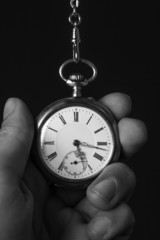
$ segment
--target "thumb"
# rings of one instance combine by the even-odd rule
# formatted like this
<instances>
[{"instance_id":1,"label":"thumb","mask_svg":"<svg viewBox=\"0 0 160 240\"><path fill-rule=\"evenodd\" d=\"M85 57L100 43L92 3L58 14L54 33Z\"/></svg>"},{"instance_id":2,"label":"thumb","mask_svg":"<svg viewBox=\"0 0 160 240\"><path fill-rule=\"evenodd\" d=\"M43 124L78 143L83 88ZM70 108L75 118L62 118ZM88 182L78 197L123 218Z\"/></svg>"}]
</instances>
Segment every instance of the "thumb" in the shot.
<instances>
[{"instance_id":1,"label":"thumb","mask_svg":"<svg viewBox=\"0 0 160 240\"><path fill-rule=\"evenodd\" d=\"M20 100L16 98L10 98L6 103L4 108L3 119L2 127L0 131L0 181L18 181L22 177L27 161L29 153L31 146L33 135L33 121L30 113L25 104Z\"/></svg>"}]
</instances>

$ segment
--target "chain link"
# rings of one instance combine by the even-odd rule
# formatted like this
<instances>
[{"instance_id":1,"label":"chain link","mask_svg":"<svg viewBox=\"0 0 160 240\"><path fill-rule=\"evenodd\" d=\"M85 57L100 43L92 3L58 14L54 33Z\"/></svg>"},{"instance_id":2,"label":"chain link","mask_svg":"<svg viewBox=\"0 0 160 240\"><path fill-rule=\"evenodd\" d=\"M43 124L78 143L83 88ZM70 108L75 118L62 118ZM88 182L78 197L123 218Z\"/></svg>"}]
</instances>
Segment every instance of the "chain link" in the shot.
<instances>
[{"instance_id":1,"label":"chain link","mask_svg":"<svg viewBox=\"0 0 160 240\"><path fill-rule=\"evenodd\" d=\"M75 9L79 7L79 0L71 0L70 3L71 7L74 9Z\"/></svg>"},{"instance_id":2,"label":"chain link","mask_svg":"<svg viewBox=\"0 0 160 240\"><path fill-rule=\"evenodd\" d=\"M73 60L77 63L78 63L80 59L80 55L79 46L81 40L80 39L80 35L78 27L80 25L81 21L81 16L77 13L77 9L79 6L79 0L71 0L70 3L70 5L73 10L74 11L70 14L69 19L69 21L73 27L72 34L73 51Z\"/></svg>"},{"instance_id":3,"label":"chain link","mask_svg":"<svg viewBox=\"0 0 160 240\"><path fill-rule=\"evenodd\" d=\"M94 64L91 62L85 59L81 58L80 57L79 45L81 41L80 36L80 34L78 26L80 25L81 21L81 17L77 11L77 10L79 6L79 0L70 0L70 5L73 11L72 12L69 16L69 19L68 19L72 26L73 27L72 32L72 41L71 39L73 50L73 59L70 59L64 62L61 66L59 70L60 77L70 86L73 87L73 97L80 97L81 95L81 87L86 86L87 84L95 79L97 75L97 70ZM84 77L84 75L80 73L74 73L68 77L65 77L64 73L64 69L70 64L74 63L79 64L77 63L81 62L84 64L85 64L92 69L92 76L88 78Z\"/></svg>"},{"instance_id":4,"label":"chain link","mask_svg":"<svg viewBox=\"0 0 160 240\"><path fill-rule=\"evenodd\" d=\"M72 26L76 27L77 26L81 23L81 16L77 13L77 9L79 6L79 0L71 0L70 3L71 8L72 6L73 11L70 15L69 17L69 21L72 25Z\"/></svg>"}]
</instances>

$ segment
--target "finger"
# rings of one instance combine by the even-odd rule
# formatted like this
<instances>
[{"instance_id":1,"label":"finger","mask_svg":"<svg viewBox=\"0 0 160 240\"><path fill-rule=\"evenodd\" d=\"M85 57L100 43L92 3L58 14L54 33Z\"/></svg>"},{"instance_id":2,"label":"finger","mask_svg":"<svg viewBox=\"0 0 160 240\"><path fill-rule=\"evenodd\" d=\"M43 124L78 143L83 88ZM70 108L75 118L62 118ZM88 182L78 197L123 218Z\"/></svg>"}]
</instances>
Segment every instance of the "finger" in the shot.
<instances>
[{"instance_id":1,"label":"finger","mask_svg":"<svg viewBox=\"0 0 160 240\"><path fill-rule=\"evenodd\" d=\"M82 218L77 212L70 209L64 209L60 214L60 224L62 227L60 231L61 231L61 234L59 234L59 237L55 238L58 239L63 239L61 238L68 240L88 240L88 238L86 234L86 222L85 224ZM67 220L65 224L65 226L61 224L64 219ZM60 236L62 235L63 234L64 238ZM54 235L55 237L55 232ZM63 232L62 231L63 228ZM55 227L54 228L55 230Z\"/></svg>"},{"instance_id":2,"label":"finger","mask_svg":"<svg viewBox=\"0 0 160 240\"><path fill-rule=\"evenodd\" d=\"M39 204L42 208L42 205L45 201L48 196L49 188L49 187L46 180L45 179L36 167L31 160L29 160L27 166L26 166L23 178L24 181L32 193L34 197L35 201L35 203L36 201L38 206ZM38 187L39 186L41 187Z\"/></svg>"},{"instance_id":3,"label":"finger","mask_svg":"<svg viewBox=\"0 0 160 240\"><path fill-rule=\"evenodd\" d=\"M119 130L119 136L123 152L126 157L129 157L136 153L144 144L147 140L147 129L145 125L142 121L135 119L128 118L124 118L120 120L118 124Z\"/></svg>"},{"instance_id":4,"label":"finger","mask_svg":"<svg viewBox=\"0 0 160 240\"><path fill-rule=\"evenodd\" d=\"M31 145L33 136L33 121L30 113L25 104L20 100L15 98L11 98L6 102L4 110L2 127L0 131L0 170L1 174L0 175L4 180L11 181L16 180L22 177L27 160Z\"/></svg>"},{"instance_id":5,"label":"finger","mask_svg":"<svg viewBox=\"0 0 160 240\"><path fill-rule=\"evenodd\" d=\"M47 200L45 206L44 204L43 218L45 222L45 224L51 236L55 236L55 240L56 239L59 239L54 235L58 235L59 233L59 228L54 227L60 225L61 226L60 229L64 229L62 228L66 226L64 225L68 225L68 222L71 216L69 209L70 208L65 208L65 207L62 201L53 193L54 194L50 194ZM66 209L66 211L64 215L62 217L62 213L63 209Z\"/></svg>"},{"instance_id":6,"label":"finger","mask_svg":"<svg viewBox=\"0 0 160 240\"><path fill-rule=\"evenodd\" d=\"M87 223L92 219L99 210L95 207L88 201L87 197L84 197L75 207L75 209L83 218Z\"/></svg>"},{"instance_id":7,"label":"finger","mask_svg":"<svg viewBox=\"0 0 160 240\"><path fill-rule=\"evenodd\" d=\"M131 100L129 96L128 95L116 92L116 93L109 94L100 99L99 102L106 106L107 107L111 110L113 114L116 118L118 120L126 116L131 112L132 106Z\"/></svg>"},{"instance_id":8,"label":"finger","mask_svg":"<svg viewBox=\"0 0 160 240\"><path fill-rule=\"evenodd\" d=\"M71 207L75 207L75 206L85 195L85 190L83 189L63 189L57 188L55 189L54 190L54 191L59 198L62 199L65 205Z\"/></svg>"},{"instance_id":9,"label":"finger","mask_svg":"<svg viewBox=\"0 0 160 240\"><path fill-rule=\"evenodd\" d=\"M114 207L118 204L123 200L128 200L129 197L135 188L136 180L135 176L132 170L124 164L122 163L115 163L106 167L102 173L98 176L98 178L94 180L88 188L87 191L87 198L90 203L96 208L104 210L112 209Z\"/></svg>"},{"instance_id":10,"label":"finger","mask_svg":"<svg viewBox=\"0 0 160 240\"><path fill-rule=\"evenodd\" d=\"M39 231L41 228L41 224L43 220L43 217L42 212L45 206L46 200L48 197L49 193L49 189L48 185L46 181L42 175L30 160L29 160L25 169L23 177L23 180L28 188L32 194L34 201L34 203L37 203L34 205L33 220L33 226L34 230L38 237Z\"/></svg>"},{"instance_id":11,"label":"finger","mask_svg":"<svg viewBox=\"0 0 160 240\"><path fill-rule=\"evenodd\" d=\"M119 130L120 140L122 147L123 152L126 157L130 157L131 156L135 153L143 146L147 139L147 129L145 125L142 121L134 119L127 118L123 118L125 117L130 113L132 106L131 100L129 96L121 93L113 93L107 95L100 99L100 102L109 108L112 112L118 121L119 120L120 120L118 126L119 124Z\"/></svg>"},{"instance_id":12,"label":"finger","mask_svg":"<svg viewBox=\"0 0 160 240\"><path fill-rule=\"evenodd\" d=\"M84 223L84 221L81 216L74 208L70 208L68 205L67 207L65 203L59 199L55 193L51 193L45 205L44 218L46 225L47 228L51 236L55 236L55 239L61 239L60 236L62 233L61 229L65 230L62 232L65 237L65 239L82 239L87 240L86 235ZM56 224L60 226L60 228L55 228ZM78 236L77 232L79 232Z\"/></svg>"},{"instance_id":13,"label":"finger","mask_svg":"<svg viewBox=\"0 0 160 240\"><path fill-rule=\"evenodd\" d=\"M122 235L120 234L124 235L128 233L128 237L128 239L131 231L132 231L135 221L135 219L133 213L129 207L125 204L121 204L116 208L111 211L106 212L104 211L97 212L95 216L90 222L87 227L87 234L89 238L89 239L94 240L102 240L100 239L107 240L112 239L117 236Z\"/></svg>"}]
</instances>

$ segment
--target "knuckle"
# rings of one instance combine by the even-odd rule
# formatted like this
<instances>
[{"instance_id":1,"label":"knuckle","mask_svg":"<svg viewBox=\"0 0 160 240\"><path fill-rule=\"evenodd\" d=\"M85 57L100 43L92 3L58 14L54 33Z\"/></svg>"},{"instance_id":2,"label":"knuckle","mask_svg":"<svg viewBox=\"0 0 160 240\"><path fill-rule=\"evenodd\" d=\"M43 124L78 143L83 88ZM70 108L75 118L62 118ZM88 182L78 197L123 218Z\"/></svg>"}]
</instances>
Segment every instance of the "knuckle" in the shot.
<instances>
[{"instance_id":1,"label":"knuckle","mask_svg":"<svg viewBox=\"0 0 160 240\"><path fill-rule=\"evenodd\" d=\"M123 163L117 163L117 164L116 168L117 166L118 175L119 175L123 176L119 178L122 178L127 183L130 185L132 185L134 187L136 184L136 176L133 170L125 164Z\"/></svg>"},{"instance_id":2,"label":"knuckle","mask_svg":"<svg viewBox=\"0 0 160 240\"><path fill-rule=\"evenodd\" d=\"M18 157L18 154L24 156L29 152L31 146L32 140L33 137L31 132L29 131L22 130L17 127L7 126L0 130L0 149L2 154L2 152L6 155L4 156L9 156L11 155L15 157Z\"/></svg>"},{"instance_id":3,"label":"knuckle","mask_svg":"<svg viewBox=\"0 0 160 240\"><path fill-rule=\"evenodd\" d=\"M88 196L90 197L88 198L93 200L94 197L94 202L96 202L96 207L97 205L97 198L99 199L100 193L102 197L103 195L103 199L105 199L105 203L102 205L106 207L104 208L112 207L116 204L126 196L130 196L134 189L136 184L136 178L134 173L128 166L123 163L114 163L110 165L109 165L97 179L93 182L92 183L87 190L87 196ZM95 194L95 190L98 191L99 195Z\"/></svg>"},{"instance_id":4,"label":"knuckle","mask_svg":"<svg viewBox=\"0 0 160 240\"><path fill-rule=\"evenodd\" d=\"M102 239L103 236L103 239L108 239L109 235L110 237L110 233L112 230L112 224L113 226L112 220L111 218L107 216L107 214L103 212L99 212L93 220L89 224L87 228L88 237L93 240Z\"/></svg>"},{"instance_id":5,"label":"knuckle","mask_svg":"<svg viewBox=\"0 0 160 240\"><path fill-rule=\"evenodd\" d=\"M24 129L17 126L7 126L3 127L0 131L0 136L2 139L6 138L13 139L18 142L24 144L24 142L28 141L28 139L31 139L33 134L32 131L28 131Z\"/></svg>"},{"instance_id":6,"label":"knuckle","mask_svg":"<svg viewBox=\"0 0 160 240\"><path fill-rule=\"evenodd\" d=\"M127 175L129 180L130 180L131 183L136 183L136 177L134 171L126 165L123 166L125 166L125 170L126 174Z\"/></svg>"},{"instance_id":7,"label":"knuckle","mask_svg":"<svg viewBox=\"0 0 160 240\"><path fill-rule=\"evenodd\" d=\"M89 224L87 228L89 238L93 240L102 239L106 240L113 239L120 234L129 234L133 228L135 223L135 217L131 209L127 204L123 203L116 208L111 211L106 211L108 212L101 211L97 213L95 217Z\"/></svg>"},{"instance_id":8,"label":"knuckle","mask_svg":"<svg viewBox=\"0 0 160 240\"><path fill-rule=\"evenodd\" d=\"M135 216L132 210L127 204L123 204L122 206L123 210L122 209L123 212L124 222L127 228L128 227L135 225Z\"/></svg>"},{"instance_id":9,"label":"knuckle","mask_svg":"<svg viewBox=\"0 0 160 240\"><path fill-rule=\"evenodd\" d=\"M139 142L140 140L143 145L147 140L148 138L148 131L146 126L144 122L138 119L135 119L136 126L137 128L136 127L137 134L139 138Z\"/></svg>"}]
</instances>

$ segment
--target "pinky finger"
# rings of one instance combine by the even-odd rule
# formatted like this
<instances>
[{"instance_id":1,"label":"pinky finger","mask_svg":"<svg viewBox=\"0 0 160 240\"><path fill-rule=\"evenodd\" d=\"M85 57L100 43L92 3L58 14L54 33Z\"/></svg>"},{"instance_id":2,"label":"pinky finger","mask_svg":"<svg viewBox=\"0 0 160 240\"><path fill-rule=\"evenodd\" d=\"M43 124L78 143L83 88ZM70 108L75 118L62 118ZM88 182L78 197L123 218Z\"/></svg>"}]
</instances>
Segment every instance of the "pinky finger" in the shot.
<instances>
[{"instance_id":1,"label":"pinky finger","mask_svg":"<svg viewBox=\"0 0 160 240\"><path fill-rule=\"evenodd\" d=\"M113 210L109 211L102 211L98 212L90 222L87 227L87 234L90 240L108 240L112 239L119 240L128 240L130 236L134 226L135 220L134 215L132 211L128 206L128 205L123 203Z\"/></svg>"}]
</instances>

